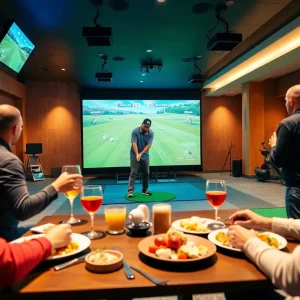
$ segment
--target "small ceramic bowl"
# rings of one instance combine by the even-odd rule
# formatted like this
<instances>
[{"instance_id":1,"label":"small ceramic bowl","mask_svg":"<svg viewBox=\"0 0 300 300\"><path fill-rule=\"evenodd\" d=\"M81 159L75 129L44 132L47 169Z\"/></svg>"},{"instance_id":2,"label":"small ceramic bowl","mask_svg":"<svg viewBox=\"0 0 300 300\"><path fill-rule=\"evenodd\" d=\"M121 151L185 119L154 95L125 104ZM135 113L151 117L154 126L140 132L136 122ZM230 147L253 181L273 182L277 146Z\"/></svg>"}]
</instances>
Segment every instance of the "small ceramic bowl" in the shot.
<instances>
[{"instance_id":1,"label":"small ceramic bowl","mask_svg":"<svg viewBox=\"0 0 300 300\"><path fill-rule=\"evenodd\" d=\"M123 255L121 252L113 250L104 250L101 252L108 253L114 255L118 257L118 260L114 260L113 262L94 262L90 261L91 255L95 255L99 252L95 251L94 251L88 254L85 258L86 263L86 267L89 271L97 273L107 273L115 271L122 267L123 263Z\"/></svg>"},{"instance_id":2,"label":"small ceramic bowl","mask_svg":"<svg viewBox=\"0 0 300 300\"><path fill-rule=\"evenodd\" d=\"M139 226L132 224L134 223L129 223L125 224L125 227L130 230L131 234L135 236L143 236L147 234L147 231L154 225L150 222L143 222L138 225Z\"/></svg>"}]
</instances>

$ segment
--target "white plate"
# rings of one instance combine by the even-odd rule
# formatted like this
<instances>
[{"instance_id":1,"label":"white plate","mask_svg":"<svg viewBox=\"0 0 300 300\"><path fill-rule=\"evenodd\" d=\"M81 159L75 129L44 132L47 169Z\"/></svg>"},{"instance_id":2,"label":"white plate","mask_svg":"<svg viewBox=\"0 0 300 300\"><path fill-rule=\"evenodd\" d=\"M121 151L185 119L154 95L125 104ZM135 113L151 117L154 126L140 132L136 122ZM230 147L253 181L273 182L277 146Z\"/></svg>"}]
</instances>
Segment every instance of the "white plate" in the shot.
<instances>
[{"instance_id":1,"label":"white plate","mask_svg":"<svg viewBox=\"0 0 300 300\"><path fill-rule=\"evenodd\" d=\"M39 233L46 233L45 230L45 229L47 230L50 226L53 227L57 225L52 223L46 223L48 224L44 224L39 226L33 227L30 229L32 232Z\"/></svg>"},{"instance_id":2,"label":"white plate","mask_svg":"<svg viewBox=\"0 0 300 300\"><path fill-rule=\"evenodd\" d=\"M62 255L57 255L48 257L46 260L52 260L61 259L70 256L74 255L81 252L89 247L91 243L91 240L87 237L83 235L75 233L72 233L71 237L73 241L78 243L79 247L78 249L70 253ZM45 236L45 234L35 234L37 235L32 235L24 237L22 237L11 242L12 243L21 243L28 240L37 238Z\"/></svg>"},{"instance_id":3,"label":"white plate","mask_svg":"<svg viewBox=\"0 0 300 300\"><path fill-rule=\"evenodd\" d=\"M183 220L187 220L191 218L184 218L186 219L181 219L177 220L172 223L172 227L177 230L187 233L201 235L207 234L211 232L212 231L208 229L208 231L204 232L199 232L192 230L186 230L184 227L180 226L180 221ZM224 225L225 228L225 224L222 222L211 219L205 218L201 218L199 217L200 220L203 221L203 224L205 228L208 224L215 223L219 223Z\"/></svg>"},{"instance_id":4,"label":"white plate","mask_svg":"<svg viewBox=\"0 0 300 300\"><path fill-rule=\"evenodd\" d=\"M221 229L213 231L208 234L208 239L213 243L222 248L237 252L242 252L242 250L228 246L223 245L222 243L216 240L216 236L219 232L223 232L227 234L228 230L227 228L223 228L225 229ZM286 247L287 245L287 240L283 237L279 235L272 232L269 232L265 231L261 233L263 233L267 234L271 237L273 237L277 239L279 243L279 247L278 249L280 250Z\"/></svg>"}]
</instances>

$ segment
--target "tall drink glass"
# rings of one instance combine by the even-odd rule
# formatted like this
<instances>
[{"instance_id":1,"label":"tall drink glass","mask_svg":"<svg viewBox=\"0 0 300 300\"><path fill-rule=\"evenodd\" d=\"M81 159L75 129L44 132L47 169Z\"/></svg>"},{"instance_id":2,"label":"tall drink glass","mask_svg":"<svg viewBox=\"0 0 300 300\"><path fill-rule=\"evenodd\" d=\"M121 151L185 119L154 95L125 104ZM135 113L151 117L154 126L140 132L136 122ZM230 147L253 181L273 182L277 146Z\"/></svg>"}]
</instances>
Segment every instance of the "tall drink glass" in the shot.
<instances>
[{"instance_id":1,"label":"tall drink glass","mask_svg":"<svg viewBox=\"0 0 300 300\"><path fill-rule=\"evenodd\" d=\"M81 222L81 220L75 218L73 212L73 204L75 199L80 192L80 189L76 190L72 190L65 192L65 195L68 199L70 203L71 212L70 215L70 219L65 221L62 221L62 223L72 224L76 224ZM64 165L63 167L62 165L61 171L62 173L66 172L69 174L81 174L81 170L79 165Z\"/></svg>"},{"instance_id":2,"label":"tall drink glass","mask_svg":"<svg viewBox=\"0 0 300 300\"><path fill-rule=\"evenodd\" d=\"M154 227L154 235L159 234L166 233L169 229L171 226L171 205L169 204L161 203L157 203L152 206L152 215Z\"/></svg>"},{"instance_id":3,"label":"tall drink glass","mask_svg":"<svg viewBox=\"0 0 300 300\"><path fill-rule=\"evenodd\" d=\"M121 205L117 204L119 205L106 205L104 209L105 219L108 227L107 232L109 234L114 235L121 234L125 232L124 227L125 227L126 215L126 207L125 205Z\"/></svg>"}]
</instances>

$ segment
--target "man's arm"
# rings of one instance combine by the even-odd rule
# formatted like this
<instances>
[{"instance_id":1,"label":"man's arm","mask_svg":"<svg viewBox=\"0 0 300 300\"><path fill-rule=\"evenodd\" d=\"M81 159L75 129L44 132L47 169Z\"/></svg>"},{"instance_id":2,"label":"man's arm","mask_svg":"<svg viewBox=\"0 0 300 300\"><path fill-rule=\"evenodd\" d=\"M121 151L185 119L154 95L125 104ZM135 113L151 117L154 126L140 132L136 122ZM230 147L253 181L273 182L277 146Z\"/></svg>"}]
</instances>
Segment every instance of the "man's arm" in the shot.
<instances>
[{"instance_id":1,"label":"man's arm","mask_svg":"<svg viewBox=\"0 0 300 300\"><path fill-rule=\"evenodd\" d=\"M277 131L277 141L276 146L275 146L271 148L270 159L272 163L278 167L280 167L284 166L287 161L288 160L291 148L291 133L288 129L284 124L280 123L280 124Z\"/></svg>"},{"instance_id":2,"label":"man's arm","mask_svg":"<svg viewBox=\"0 0 300 300\"><path fill-rule=\"evenodd\" d=\"M154 134L151 130L151 135L148 141L148 143L141 152L140 155L141 156L150 149L151 146L153 141L154 135Z\"/></svg>"},{"instance_id":3,"label":"man's arm","mask_svg":"<svg viewBox=\"0 0 300 300\"><path fill-rule=\"evenodd\" d=\"M2 166L0 170L1 174L0 179L0 185L1 197L4 198L0 200L7 202L6 206L10 208L17 219L22 221L27 219L39 213L45 209L51 202L57 198L57 193L55 189L52 185L49 185L39 192L33 195L29 196L28 189L26 183L24 169L23 165L18 158L8 160L2 164Z\"/></svg>"}]
</instances>

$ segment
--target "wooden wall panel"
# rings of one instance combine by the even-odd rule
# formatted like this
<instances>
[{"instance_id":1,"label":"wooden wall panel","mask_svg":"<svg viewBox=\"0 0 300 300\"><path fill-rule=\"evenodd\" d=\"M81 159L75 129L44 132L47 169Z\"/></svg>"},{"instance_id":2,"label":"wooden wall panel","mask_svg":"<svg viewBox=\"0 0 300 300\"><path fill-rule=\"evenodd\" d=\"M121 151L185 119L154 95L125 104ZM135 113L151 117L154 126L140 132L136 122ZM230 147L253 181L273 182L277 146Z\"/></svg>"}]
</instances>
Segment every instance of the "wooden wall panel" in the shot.
<instances>
[{"instance_id":1,"label":"wooden wall panel","mask_svg":"<svg viewBox=\"0 0 300 300\"><path fill-rule=\"evenodd\" d=\"M5 103L10 104L16 106L20 111L23 118L24 125L26 123L26 87L21 83L16 80L16 78L11 75L5 70L0 69L0 104L2 100ZM26 139L26 126L24 126L23 131L16 146L13 149L14 153L24 162L24 155ZM9 102L6 101L11 101Z\"/></svg>"},{"instance_id":2,"label":"wooden wall panel","mask_svg":"<svg viewBox=\"0 0 300 300\"><path fill-rule=\"evenodd\" d=\"M34 81L26 83L27 89L27 120L28 134L27 139L29 143L39 142L43 144L43 153L41 157L43 167L45 175L50 175L53 168L59 168L65 164L81 164L81 127L80 98L77 91L78 87L76 83L72 82L51 82Z\"/></svg>"},{"instance_id":3,"label":"wooden wall panel","mask_svg":"<svg viewBox=\"0 0 300 300\"><path fill-rule=\"evenodd\" d=\"M270 137L277 128L280 121L288 116L286 110L284 97L276 97L276 90L277 86L275 80L268 80L263 84L265 85L264 90L264 139L266 143L265 147L269 147L268 142Z\"/></svg>"},{"instance_id":4,"label":"wooden wall panel","mask_svg":"<svg viewBox=\"0 0 300 300\"><path fill-rule=\"evenodd\" d=\"M203 171L222 170L228 151L228 145L232 142L235 146L232 150L232 159L240 159L242 156L242 103L241 95L230 97L226 96L218 97L206 97L203 92L201 101L202 109L202 147ZM229 170L229 158L228 160L224 170Z\"/></svg>"},{"instance_id":5,"label":"wooden wall panel","mask_svg":"<svg viewBox=\"0 0 300 300\"><path fill-rule=\"evenodd\" d=\"M299 70L292 73L288 74L285 75L276 79L275 80L275 94L277 97L282 96L280 97L285 97L285 95L288 89L294 85L300 84L300 79L299 81L300 75L300 70Z\"/></svg>"},{"instance_id":6,"label":"wooden wall panel","mask_svg":"<svg viewBox=\"0 0 300 300\"><path fill-rule=\"evenodd\" d=\"M254 175L254 168L260 165L262 161L262 157L259 151L261 143L264 139L264 83L262 82L256 83L258 82L250 82L249 85L249 127L250 131L249 140L249 166L248 173L243 174L250 175Z\"/></svg>"}]
</instances>

